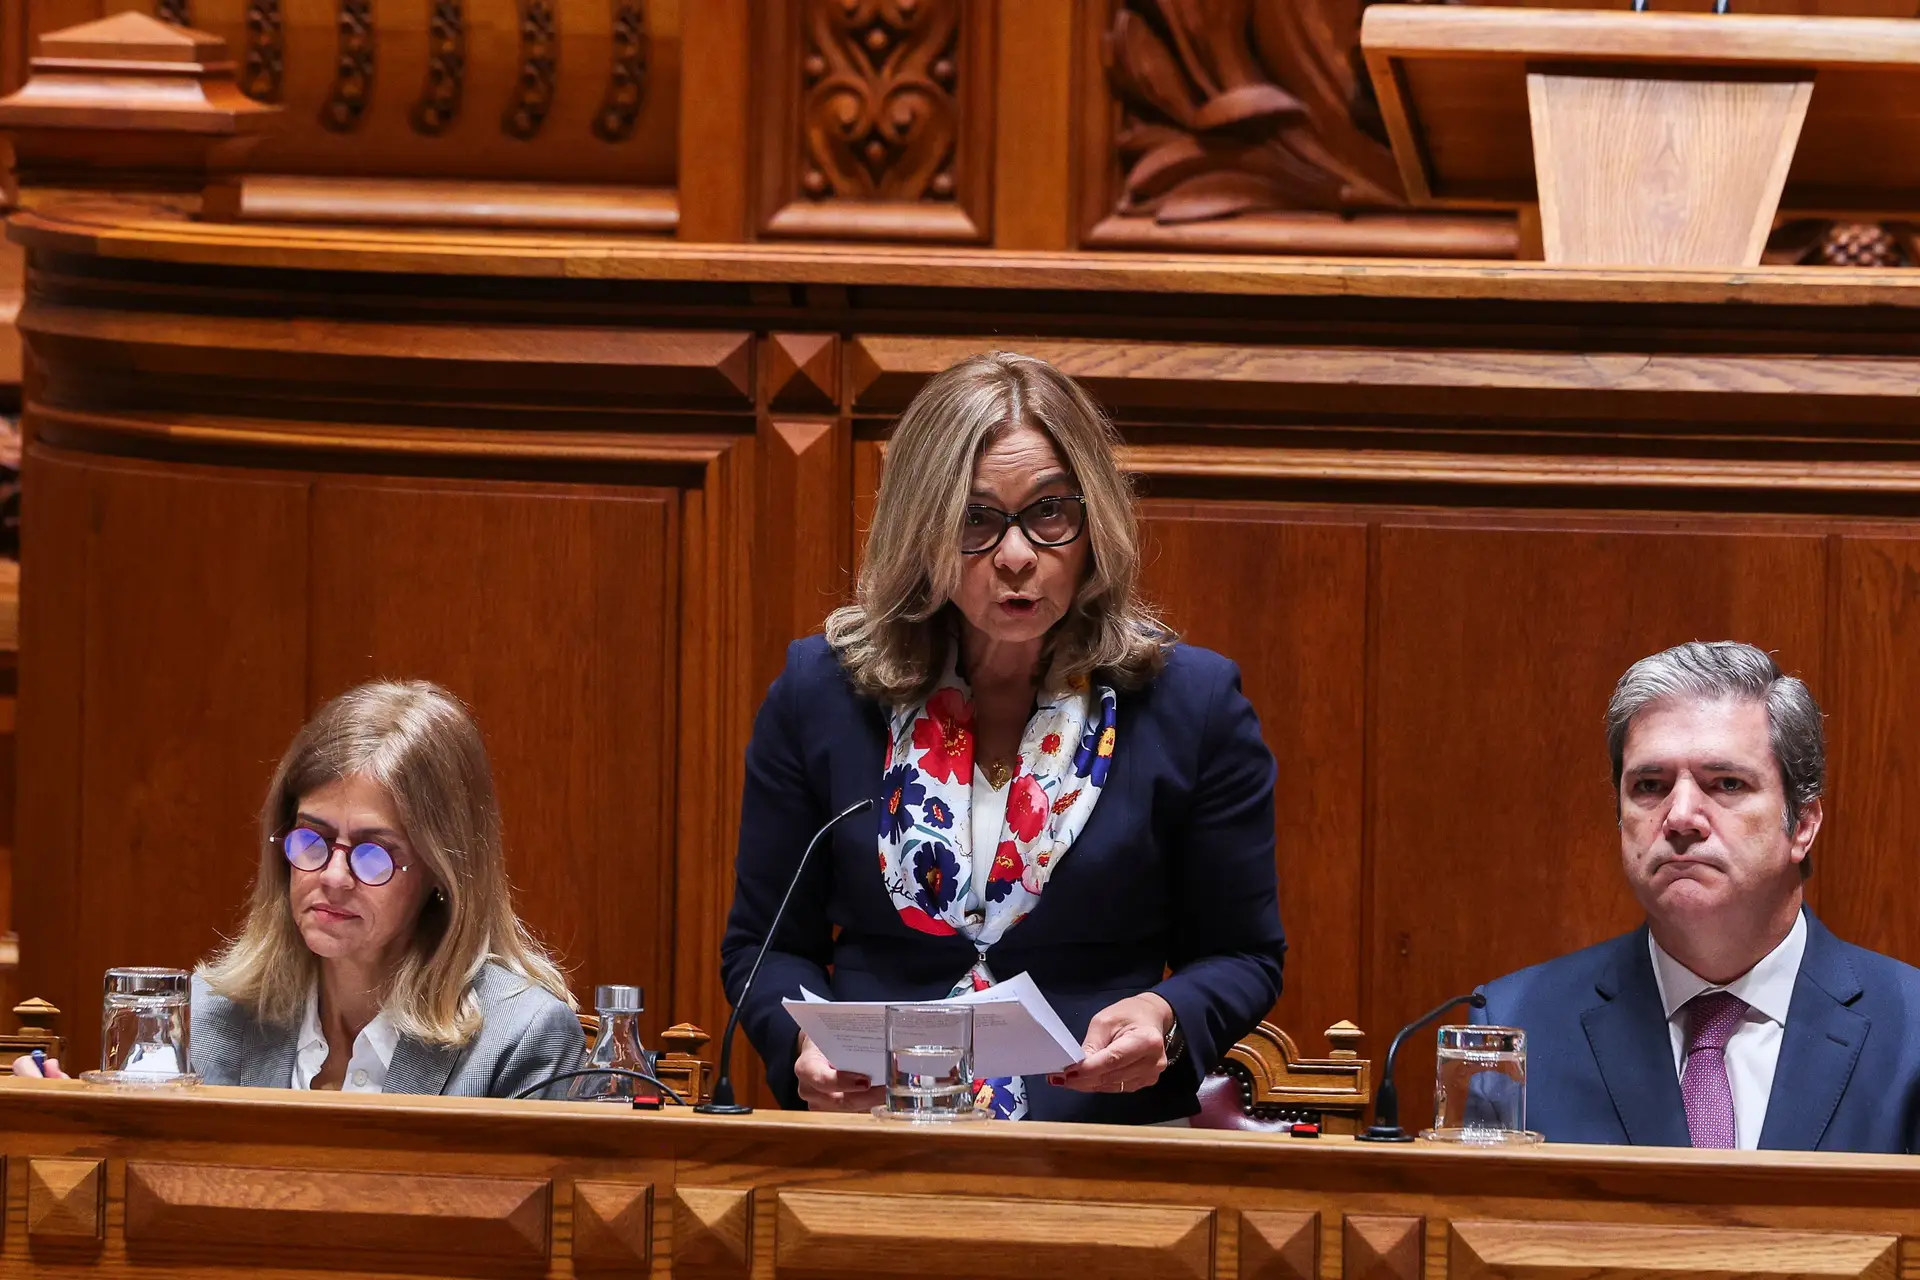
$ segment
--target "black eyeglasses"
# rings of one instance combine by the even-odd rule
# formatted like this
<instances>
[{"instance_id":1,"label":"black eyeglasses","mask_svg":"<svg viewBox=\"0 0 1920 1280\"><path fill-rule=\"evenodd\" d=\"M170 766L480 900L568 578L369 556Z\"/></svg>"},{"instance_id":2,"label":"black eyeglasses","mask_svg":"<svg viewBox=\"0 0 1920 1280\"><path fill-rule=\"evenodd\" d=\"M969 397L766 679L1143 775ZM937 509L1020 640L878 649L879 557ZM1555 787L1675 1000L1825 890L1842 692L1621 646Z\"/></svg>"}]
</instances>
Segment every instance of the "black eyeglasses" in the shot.
<instances>
[{"instance_id":1,"label":"black eyeglasses","mask_svg":"<svg viewBox=\"0 0 1920 1280\"><path fill-rule=\"evenodd\" d=\"M365 841L349 847L344 841L332 840L311 828L296 826L275 839L293 868L308 872L321 872L330 864L335 849L345 853L349 873L360 885L377 887L388 883L397 871L407 871L410 865L396 865L392 851L377 842Z\"/></svg>"},{"instance_id":2,"label":"black eyeglasses","mask_svg":"<svg viewBox=\"0 0 1920 1280\"><path fill-rule=\"evenodd\" d=\"M961 537L961 554L976 555L992 552L1002 541L1008 528L1018 523L1028 541L1036 546L1055 547L1070 544L1082 535L1085 523L1085 499L1079 495L1042 497L1017 512L1010 513L992 506L969 504L966 508Z\"/></svg>"}]
</instances>

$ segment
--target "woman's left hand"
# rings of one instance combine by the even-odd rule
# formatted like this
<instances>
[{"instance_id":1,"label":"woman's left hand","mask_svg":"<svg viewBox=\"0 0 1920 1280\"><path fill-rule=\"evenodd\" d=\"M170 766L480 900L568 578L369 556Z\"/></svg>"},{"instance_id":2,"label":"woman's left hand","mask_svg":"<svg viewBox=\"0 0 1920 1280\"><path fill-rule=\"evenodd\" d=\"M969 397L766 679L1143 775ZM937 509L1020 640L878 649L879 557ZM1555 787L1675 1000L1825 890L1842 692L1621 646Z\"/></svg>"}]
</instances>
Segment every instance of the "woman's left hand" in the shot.
<instances>
[{"instance_id":1,"label":"woman's left hand","mask_svg":"<svg viewBox=\"0 0 1920 1280\"><path fill-rule=\"evenodd\" d=\"M1083 1046L1085 1060L1050 1078L1050 1082L1083 1092L1136 1092L1155 1084L1166 1069L1165 1041L1175 1022L1174 1010L1164 998L1150 991L1117 1002L1093 1016Z\"/></svg>"}]
</instances>

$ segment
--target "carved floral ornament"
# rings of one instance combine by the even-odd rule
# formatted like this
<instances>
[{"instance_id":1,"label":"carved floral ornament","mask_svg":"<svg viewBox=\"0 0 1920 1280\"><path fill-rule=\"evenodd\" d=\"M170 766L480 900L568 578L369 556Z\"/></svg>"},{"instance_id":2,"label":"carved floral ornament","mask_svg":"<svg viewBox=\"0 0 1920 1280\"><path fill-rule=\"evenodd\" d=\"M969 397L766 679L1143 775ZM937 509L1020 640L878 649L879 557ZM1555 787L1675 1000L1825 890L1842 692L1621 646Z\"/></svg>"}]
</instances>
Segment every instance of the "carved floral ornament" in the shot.
<instances>
[{"instance_id":1,"label":"carved floral ornament","mask_svg":"<svg viewBox=\"0 0 1920 1280\"><path fill-rule=\"evenodd\" d=\"M813 198L951 199L955 191L954 160L958 126L956 91L960 0L804 0L803 121L805 156L800 185Z\"/></svg>"},{"instance_id":2,"label":"carved floral ornament","mask_svg":"<svg viewBox=\"0 0 1920 1280\"><path fill-rule=\"evenodd\" d=\"M1372 115L1371 89L1358 55L1360 15L1371 0L1122 0L1105 38L1106 67L1123 112L1115 143L1125 174L1115 213L1152 216L1161 223L1190 222L1272 210L1350 211L1403 208L1406 203L1396 168Z\"/></svg>"}]
</instances>

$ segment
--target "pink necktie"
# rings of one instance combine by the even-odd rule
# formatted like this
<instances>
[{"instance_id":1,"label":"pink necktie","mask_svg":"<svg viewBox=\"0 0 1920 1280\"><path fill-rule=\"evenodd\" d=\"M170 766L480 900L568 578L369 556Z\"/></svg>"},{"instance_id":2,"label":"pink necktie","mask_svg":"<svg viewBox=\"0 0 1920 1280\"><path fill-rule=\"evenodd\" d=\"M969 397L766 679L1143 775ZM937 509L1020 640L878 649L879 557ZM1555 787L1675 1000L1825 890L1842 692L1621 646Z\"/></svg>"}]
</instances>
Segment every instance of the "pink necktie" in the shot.
<instances>
[{"instance_id":1,"label":"pink necktie","mask_svg":"<svg viewBox=\"0 0 1920 1280\"><path fill-rule=\"evenodd\" d=\"M1693 1147L1734 1149L1737 1137L1733 1100L1725 1063L1725 1047L1749 1007L1745 1002L1725 991L1711 991L1698 995L1687 1004L1687 1036L1681 1082L1685 1111Z\"/></svg>"}]
</instances>

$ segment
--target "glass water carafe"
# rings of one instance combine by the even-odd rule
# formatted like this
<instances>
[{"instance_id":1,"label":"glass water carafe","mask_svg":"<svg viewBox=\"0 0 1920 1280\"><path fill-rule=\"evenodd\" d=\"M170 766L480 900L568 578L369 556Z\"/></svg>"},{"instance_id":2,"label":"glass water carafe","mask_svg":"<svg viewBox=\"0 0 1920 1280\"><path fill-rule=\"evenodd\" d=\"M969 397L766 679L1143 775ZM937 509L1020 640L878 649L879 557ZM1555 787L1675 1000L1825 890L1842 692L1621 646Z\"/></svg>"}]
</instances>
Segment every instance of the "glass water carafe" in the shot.
<instances>
[{"instance_id":1,"label":"glass water carafe","mask_svg":"<svg viewBox=\"0 0 1920 1280\"><path fill-rule=\"evenodd\" d=\"M642 1043L639 1023L644 1010L643 988L634 985L612 984L595 987L595 1005L601 1026L586 1068L614 1068L654 1075L654 1059ZM657 1087L629 1076L600 1074L577 1077L570 1085L569 1099L627 1103L637 1096L658 1096Z\"/></svg>"}]
</instances>

